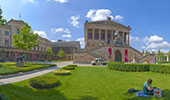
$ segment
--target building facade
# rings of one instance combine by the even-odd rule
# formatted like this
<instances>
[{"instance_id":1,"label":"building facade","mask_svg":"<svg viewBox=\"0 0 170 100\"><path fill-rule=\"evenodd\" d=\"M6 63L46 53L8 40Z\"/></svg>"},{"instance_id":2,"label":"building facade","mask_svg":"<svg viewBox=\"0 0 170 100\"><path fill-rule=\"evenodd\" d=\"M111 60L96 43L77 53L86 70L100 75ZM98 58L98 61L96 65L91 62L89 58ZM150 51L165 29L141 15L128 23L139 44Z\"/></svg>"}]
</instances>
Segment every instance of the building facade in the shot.
<instances>
[{"instance_id":1,"label":"building facade","mask_svg":"<svg viewBox=\"0 0 170 100\"><path fill-rule=\"evenodd\" d=\"M53 42L52 45L52 50L54 54L58 54L60 50L63 50L65 53L65 59L68 60L73 60L73 54L75 50L80 50L80 42L78 41L64 41L60 40L57 42Z\"/></svg>"},{"instance_id":2,"label":"building facade","mask_svg":"<svg viewBox=\"0 0 170 100\"><path fill-rule=\"evenodd\" d=\"M17 57L18 56L22 54L23 52L25 56L25 60L45 60L47 57L48 56L44 53L49 49L47 48L51 48L52 44L52 42L44 38L40 37L38 37L38 46L33 48L29 51L25 51L17 50L13 47L12 48L13 42L12 43L13 39L14 38L12 38L14 34L18 34L19 33L19 29L24 25L24 21L20 20L15 20L11 19L11 20L7 22L4 26L0 26L0 60L2 60L15 61ZM57 56L55 55L53 55L53 57L50 58L54 58Z\"/></svg>"},{"instance_id":3,"label":"building facade","mask_svg":"<svg viewBox=\"0 0 170 100\"><path fill-rule=\"evenodd\" d=\"M133 60L133 58L137 58L139 62L144 60L145 58L147 61L148 56L143 57L143 55L137 50L131 47L130 44L129 37L131 28L128 26L123 25L119 23L112 21L109 17L108 20L99 21L89 22L86 21L84 25L85 46L85 49L83 50L77 50L73 55L73 59L74 63L89 63L96 58L101 58L108 61L123 62L132 62Z\"/></svg>"}]
</instances>

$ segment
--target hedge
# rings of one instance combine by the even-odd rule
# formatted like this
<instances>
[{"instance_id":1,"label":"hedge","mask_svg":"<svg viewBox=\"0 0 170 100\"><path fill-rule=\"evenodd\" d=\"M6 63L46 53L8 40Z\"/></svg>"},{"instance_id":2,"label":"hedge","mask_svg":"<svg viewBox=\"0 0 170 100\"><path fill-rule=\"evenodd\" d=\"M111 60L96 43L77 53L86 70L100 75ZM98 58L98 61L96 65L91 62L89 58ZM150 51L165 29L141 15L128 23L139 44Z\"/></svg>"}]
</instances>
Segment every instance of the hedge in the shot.
<instances>
[{"instance_id":1,"label":"hedge","mask_svg":"<svg viewBox=\"0 0 170 100\"><path fill-rule=\"evenodd\" d=\"M63 69L68 70L75 70L75 67L71 66L66 66L64 67L63 68Z\"/></svg>"},{"instance_id":2,"label":"hedge","mask_svg":"<svg viewBox=\"0 0 170 100\"><path fill-rule=\"evenodd\" d=\"M133 72L149 71L150 70L149 65L150 64L126 64L118 62L112 62L108 63L108 68L110 69L122 71Z\"/></svg>"},{"instance_id":3,"label":"hedge","mask_svg":"<svg viewBox=\"0 0 170 100\"><path fill-rule=\"evenodd\" d=\"M36 77L30 80L29 83L30 86L37 89L48 89L56 87L60 85L60 83L59 79L58 79L54 77L40 76L38 77Z\"/></svg>"},{"instance_id":4,"label":"hedge","mask_svg":"<svg viewBox=\"0 0 170 100\"><path fill-rule=\"evenodd\" d=\"M170 65L166 65L156 64L128 64L116 62L112 62L108 63L108 68L114 70L122 71L133 72L141 72L148 71L160 73L165 73L170 74Z\"/></svg>"},{"instance_id":5,"label":"hedge","mask_svg":"<svg viewBox=\"0 0 170 100\"><path fill-rule=\"evenodd\" d=\"M77 67L77 65L66 65L69 67Z\"/></svg>"},{"instance_id":6,"label":"hedge","mask_svg":"<svg viewBox=\"0 0 170 100\"><path fill-rule=\"evenodd\" d=\"M68 70L56 70L52 72L55 74L53 75L71 75L71 72Z\"/></svg>"}]
</instances>

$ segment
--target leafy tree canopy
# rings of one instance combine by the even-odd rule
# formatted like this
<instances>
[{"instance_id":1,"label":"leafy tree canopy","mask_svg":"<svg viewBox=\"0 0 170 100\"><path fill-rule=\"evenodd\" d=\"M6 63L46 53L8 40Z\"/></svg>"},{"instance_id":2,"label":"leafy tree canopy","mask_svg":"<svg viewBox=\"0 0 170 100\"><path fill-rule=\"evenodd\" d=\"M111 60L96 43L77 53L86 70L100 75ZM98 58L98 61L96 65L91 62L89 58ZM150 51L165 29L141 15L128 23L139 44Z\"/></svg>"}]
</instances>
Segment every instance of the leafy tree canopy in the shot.
<instances>
[{"instance_id":1,"label":"leafy tree canopy","mask_svg":"<svg viewBox=\"0 0 170 100\"><path fill-rule=\"evenodd\" d=\"M49 49L48 47L48 51L46 51L47 56L48 55L52 55L53 53L53 52L50 47Z\"/></svg>"},{"instance_id":2,"label":"leafy tree canopy","mask_svg":"<svg viewBox=\"0 0 170 100\"><path fill-rule=\"evenodd\" d=\"M6 21L6 19L3 19L2 13L3 13L2 9L0 7L0 25L4 25Z\"/></svg>"},{"instance_id":3,"label":"leafy tree canopy","mask_svg":"<svg viewBox=\"0 0 170 100\"><path fill-rule=\"evenodd\" d=\"M28 24L29 23L25 23L25 25L19 29L19 33L18 34L14 34L13 37L13 43L15 43L11 46L16 47L16 49L27 50L27 51L34 47L38 46L38 40L37 40L39 36L38 36L37 32L35 35L32 29Z\"/></svg>"},{"instance_id":4,"label":"leafy tree canopy","mask_svg":"<svg viewBox=\"0 0 170 100\"><path fill-rule=\"evenodd\" d=\"M162 58L163 57L163 53L159 50L157 56L158 58Z\"/></svg>"},{"instance_id":5,"label":"leafy tree canopy","mask_svg":"<svg viewBox=\"0 0 170 100\"><path fill-rule=\"evenodd\" d=\"M63 58L65 55L65 53L61 48L58 54L59 57Z\"/></svg>"}]
</instances>

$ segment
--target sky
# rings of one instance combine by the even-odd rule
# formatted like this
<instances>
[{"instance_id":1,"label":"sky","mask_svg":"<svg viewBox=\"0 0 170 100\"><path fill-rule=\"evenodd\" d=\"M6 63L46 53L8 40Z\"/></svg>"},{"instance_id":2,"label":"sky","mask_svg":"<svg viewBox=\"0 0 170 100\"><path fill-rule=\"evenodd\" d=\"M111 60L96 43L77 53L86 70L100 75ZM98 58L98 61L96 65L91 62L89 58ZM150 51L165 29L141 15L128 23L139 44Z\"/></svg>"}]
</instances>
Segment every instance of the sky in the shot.
<instances>
[{"instance_id":1,"label":"sky","mask_svg":"<svg viewBox=\"0 0 170 100\"><path fill-rule=\"evenodd\" d=\"M86 20L91 21L105 20L109 15L112 19L112 20L127 26L129 26L133 29L130 32L130 45L136 49L140 51L145 50L157 52L159 49L163 52L168 52L170 48L170 10L170 0L0 0L0 5L3 11L3 15L5 19L10 20L11 18L15 19L19 19L19 14L21 14L21 19L28 23L36 33L40 34L39 35L52 41L56 41L60 39L67 41L80 41L82 48L84 47L84 23Z\"/></svg>"}]
</instances>

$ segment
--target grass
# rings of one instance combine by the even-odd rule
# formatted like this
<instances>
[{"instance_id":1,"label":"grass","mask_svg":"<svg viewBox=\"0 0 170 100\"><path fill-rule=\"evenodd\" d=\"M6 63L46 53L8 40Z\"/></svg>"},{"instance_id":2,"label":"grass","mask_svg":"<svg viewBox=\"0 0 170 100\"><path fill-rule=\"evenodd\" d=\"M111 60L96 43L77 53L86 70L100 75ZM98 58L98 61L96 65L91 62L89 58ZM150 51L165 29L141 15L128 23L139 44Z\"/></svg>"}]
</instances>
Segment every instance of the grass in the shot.
<instances>
[{"instance_id":1,"label":"grass","mask_svg":"<svg viewBox=\"0 0 170 100\"><path fill-rule=\"evenodd\" d=\"M72 70L72 75L66 76L57 76L52 73L45 74L44 76L46 76L60 79L61 85L58 87L52 89L46 90L39 90L32 88L28 85L29 80L27 80L8 85L0 86L0 93L4 93L7 96L12 100L169 100L170 96L170 84L169 86L170 81L169 74L164 74L148 72L122 72L118 71L110 70L106 67L79 67L75 69L77 70ZM133 88L140 90L141 90L144 83L148 78L152 78L153 80L153 86L159 87L163 92L163 97L159 99L153 96L149 98L136 97L135 93L129 94L131 93L127 93L128 89Z\"/></svg>"},{"instance_id":2,"label":"grass","mask_svg":"<svg viewBox=\"0 0 170 100\"><path fill-rule=\"evenodd\" d=\"M57 66L54 64L48 64L34 63L26 63L25 62L24 67L18 67L17 68L16 63L12 63L6 62L8 63L0 63L0 75L4 75L13 74L21 72L25 72L34 70L39 69L40 69L52 66Z\"/></svg>"}]
</instances>

